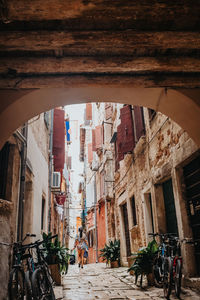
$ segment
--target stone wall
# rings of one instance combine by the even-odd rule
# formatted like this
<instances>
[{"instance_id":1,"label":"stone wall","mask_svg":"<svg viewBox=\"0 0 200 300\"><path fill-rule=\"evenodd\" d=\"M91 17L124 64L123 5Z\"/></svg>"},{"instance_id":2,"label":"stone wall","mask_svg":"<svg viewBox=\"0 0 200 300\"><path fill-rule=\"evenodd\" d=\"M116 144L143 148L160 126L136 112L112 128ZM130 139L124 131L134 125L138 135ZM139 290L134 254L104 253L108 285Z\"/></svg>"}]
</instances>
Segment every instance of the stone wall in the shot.
<instances>
[{"instance_id":1,"label":"stone wall","mask_svg":"<svg viewBox=\"0 0 200 300\"><path fill-rule=\"evenodd\" d=\"M162 183L171 178L172 182L179 235L180 238L192 236L183 195L181 188L181 171L182 165L198 151L198 147L182 129L175 123L167 117L158 112L152 121L149 120L148 109L144 109L144 115L146 131L146 135L140 138L134 150L133 154L126 154L124 158L120 163L120 169L115 173L116 221L117 232L116 236L121 238L121 247L122 263L126 264L127 259L126 252L126 246L123 217L120 212L122 204L127 203L128 210L129 232L131 248L132 253L136 251L142 246L147 245L149 239L148 234L150 227L147 204L148 197L151 195L153 218L153 226L155 232L166 232L166 227L165 210L162 186ZM183 246L182 252L184 261L184 273L189 276L195 274L194 253L190 246ZM131 204L131 200L134 195L135 202L137 223L133 225L133 216Z\"/></svg>"}]
</instances>

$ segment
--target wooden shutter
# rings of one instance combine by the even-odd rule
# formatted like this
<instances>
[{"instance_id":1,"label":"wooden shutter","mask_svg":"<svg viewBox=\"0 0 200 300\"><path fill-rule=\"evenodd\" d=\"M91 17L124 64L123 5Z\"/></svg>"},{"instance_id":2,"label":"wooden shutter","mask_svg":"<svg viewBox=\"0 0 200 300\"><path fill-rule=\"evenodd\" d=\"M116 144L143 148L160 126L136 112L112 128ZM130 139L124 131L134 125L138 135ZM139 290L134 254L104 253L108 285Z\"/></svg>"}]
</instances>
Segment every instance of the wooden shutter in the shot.
<instances>
[{"instance_id":1,"label":"wooden shutter","mask_svg":"<svg viewBox=\"0 0 200 300\"><path fill-rule=\"evenodd\" d=\"M85 130L84 128L80 128L80 161L83 162L84 160L84 151L85 137Z\"/></svg>"},{"instance_id":2,"label":"wooden shutter","mask_svg":"<svg viewBox=\"0 0 200 300\"><path fill-rule=\"evenodd\" d=\"M93 156L92 147L92 143L88 144L88 163L91 163L93 160Z\"/></svg>"},{"instance_id":3,"label":"wooden shutter","mask_svg":"<svg viewBox=\"0 0 200 300\"><path fill-rule=\"evenodd\" d=\"M144 117L143 114L143 108L138 106L134 106L134 115L135 125L136 137L137 141L139 140L141 136L143 136L145 133Z\"/></svg>"},{"instance_id":4,"label":"wooden shutter","mask_svg":"<svg viewBox=\"0 0 200 300\"><path fill-rule=\"evenodd\" d=\"M92 104L91 103L87 103L86 106L86 120L92 120Z\"/></svg>"},{"instance_id":5,"label":"wooden shutter","mask_svg":"<svg viewBox=\"0 0 200 300\"><path fill-rule=\"evenodd\" d=\"M121 125L122 144L122 153L124 154L128 152L130 152L134 149L135 145L134 131L133 124L132 113L130 104L120 109Z\"/></svg>"},{"instance_id":6,"label":"wooden shutter","mask_svg":"<svg viewBox=\"0 0 200 300\"><path fill-rule=\"evenodd\" d=\"M122 133L122 125L120 124L117 128L117 148L116 146L117 150L117 160L118 162L122 160L123 160L124 157L122 147L122 138L123 140Z\"/></svg>"},{"instance_id":7,"label":"wooden shutter","mask_svg":"<svg viewBox=\"0 0 200 300\"><path fill-rule=\"evenodd\" d=\"M113 109L113 107L111 103L105 103L105 119L107 120L112 117Z\"/></svg>"},{"instance_id":8,"label":"wooden shutter","mask_svg":"<svg viewBox=\"0 0 200 300\"><path fill-rule=\"evenodd\" d=\"M57 109L54 109L54 113L53 130L53 145L54 165L54 171L59 171L59 170L64 168L65 154L65 129L64 114L64 110L55 108Z\"/></svg>"},{"instance_id":9,"label":"wooden shutter","mask_svg":"<svg viewBox=\"0 0 200 300\"><path fill-rule=\"evenodd\" d=\"M95 136L96 150L102 148L103 140L103 133L102 126L100 125L96 127L95 130Z\"/></svg>"},{"instance_id":10,"label":"wooden shutter","mask_svg":"<svg viewBox=\"0 0 200 300\"><path fill-rule=\"evenodd\" d=\"M95 132L96 132L94 128L92 131L92 151L96 151L97 150L96 145L96 137Z\"/></svg>"}]
</instances>

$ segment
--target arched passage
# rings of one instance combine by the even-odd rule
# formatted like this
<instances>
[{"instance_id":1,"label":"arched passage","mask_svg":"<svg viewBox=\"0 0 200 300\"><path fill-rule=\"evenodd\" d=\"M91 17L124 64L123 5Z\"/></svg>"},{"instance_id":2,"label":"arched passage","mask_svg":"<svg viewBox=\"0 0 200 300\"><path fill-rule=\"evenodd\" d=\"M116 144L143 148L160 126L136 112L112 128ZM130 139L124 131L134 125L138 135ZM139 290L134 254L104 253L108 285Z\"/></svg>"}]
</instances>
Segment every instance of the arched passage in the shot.
<instances>
[{"instance_id":1,"label":"arched passage","mask_svg":"<svg viewBox=\"0 0 200 300\"><path fill-rule=\"evenodd\" d=\"M105 85L100 87L88 86L84 87L60 88L47 88L35 90L26 90L16 91L10 90L2 92L0 116L0 148L11 134L21 125L28 120L42 112L46 111L58 106L62 106L72 104L91 102L110 102L123 103L148 107L160 112L168 116L181 126L191 137L200 146L200 131L198 130L200 118L200 107L196 99L199 95L199 91L195 94L193 90L191 98L190 96L190 92L180 91L171 89L157 88L141 88L121 87L109 87Z\"/></svg>"}]
</instances>

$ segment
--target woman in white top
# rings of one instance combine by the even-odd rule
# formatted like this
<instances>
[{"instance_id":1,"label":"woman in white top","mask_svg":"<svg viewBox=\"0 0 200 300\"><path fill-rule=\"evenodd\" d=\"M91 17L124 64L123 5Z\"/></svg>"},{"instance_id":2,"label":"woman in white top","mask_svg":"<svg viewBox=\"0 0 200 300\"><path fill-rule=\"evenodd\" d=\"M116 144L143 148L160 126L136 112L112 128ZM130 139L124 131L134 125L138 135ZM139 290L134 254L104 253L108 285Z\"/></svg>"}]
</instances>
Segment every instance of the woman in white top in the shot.
<instances>
[{"instance_id":1,"label":"woman in white top","mask_svg":"<svg viewBox=\"0 0 200 300\"><path fill-rule=\"evenodd\" d=\"M84 253L86 248L87 250L87 246L88 244L87 239L85 233L83 231L82 227L79 227L78 231L79 231L77 236L76 237L74 245L74 248L77 248L78 254L78 263L79 267L83 268L84 258Z\"/></svg>"}]
</instances>

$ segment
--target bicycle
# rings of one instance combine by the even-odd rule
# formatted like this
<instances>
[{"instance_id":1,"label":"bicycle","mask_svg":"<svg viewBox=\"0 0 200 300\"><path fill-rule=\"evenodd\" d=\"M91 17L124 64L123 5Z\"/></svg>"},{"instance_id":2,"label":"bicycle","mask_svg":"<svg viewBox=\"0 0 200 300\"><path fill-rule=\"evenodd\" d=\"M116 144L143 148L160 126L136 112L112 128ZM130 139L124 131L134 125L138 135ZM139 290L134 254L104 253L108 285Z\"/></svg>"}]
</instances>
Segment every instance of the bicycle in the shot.
<instances>
[{"instance_id":1,"label":"bicycle","mask_svg":"<svg viewBox=\"0 0 200 300\"><path fill-rule=\"evenodd\" d=\"M30 244L26 245L22 245L24 241L25 241L27 237L33 237L36 235L28 233L27 233L23 240L12 244L13 248L13 258L12 269L9 276L8 289L9 299L12 300L17 300L17 299L21 300L25 299L28 300L32 300L32 295L31 290L27 276L25 275L24 268L22 264L22 261L26 259L31 255L29 254L25 254L26 250L29 246Z\"/></svg>"},{"instance_id":2,"label":"bicycle","mask_svg":"<svg viewBox=\"0 0 200 300\"><path fill-rule=\"evenodd\" d=\"M174 234L168 233L161 234L157 233L149 233L150 236L153 236L154 239L157 235L160 239L160 243L158 251L153 264L153 270L154 280L155 286L160 288L165 286L165 290L166 289L167 283L167 279L165 275L165 272L167 275L167 269L171 268L171 264L169 260L168 259L168 255L169 251L168 244L169 237L173 235Z\"/></svg>"},{"instance_id":3,"label":"bicycle","mask_svg":"<svg viewBox=\"0 0 200 300\"><path fill-rule=\"evenodd\" d=\"M31 277L33 299L36 300L55 300L55 297L52 285L53 285L53 281L51 277L47 263L45 260L43 253L46 249L41 249L40 247L44 242L44 240L41 241L39 240L35 242L34 246L36 249L37 257L37 261L36 268ZM51 239L57 237L57 235L55 235L48 238Z\"/></svg>"},{"instance_id":4,"label":"bicycle","mask_svg":"<svg viewBox=\"0 0 200 300\"><path fill-rule=\"evenodd\" d=\"M169 297L173 286L174 286L176 296L179 298L180 297L181 289L182 270L183 260L181 254L181 243L189 243L194 244L194 242L190 239L185 238L181 240L177 237L171 237L170 243L171 251L171 255L170 257L171 261L170 284L171 284L170 289L168 293L168 297Z\"/></svg>"}]
</instances>

